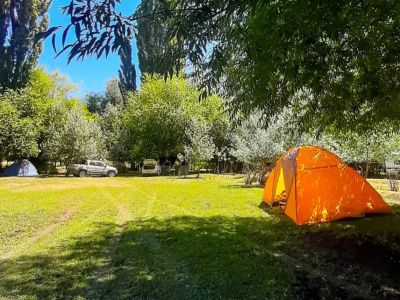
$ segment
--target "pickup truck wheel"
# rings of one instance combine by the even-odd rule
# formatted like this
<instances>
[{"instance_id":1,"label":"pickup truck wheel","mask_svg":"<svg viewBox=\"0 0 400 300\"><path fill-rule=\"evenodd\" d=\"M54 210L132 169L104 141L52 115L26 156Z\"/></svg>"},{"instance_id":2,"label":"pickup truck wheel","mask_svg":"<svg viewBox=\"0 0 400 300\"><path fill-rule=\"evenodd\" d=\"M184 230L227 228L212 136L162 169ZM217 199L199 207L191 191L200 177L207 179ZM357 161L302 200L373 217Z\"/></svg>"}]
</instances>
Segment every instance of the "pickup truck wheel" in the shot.
<instances>
[{"instance_id":1,"label":"pickup truck wheel","mask_svg":"<svg viewBox=\"0 0 400 300\"><path fill-rule=\"evenodd\" d=\"M108 177L115 177L116 175L115 171L109 171L108 173Z\"/></svg>"},{"instance_id":2,"label":"pickup truck wheel","mask_svg":"<svg viewBox=\"0 0 400 300\"><path fill-rule=\"evenodd\" d=\"M79 177L86 177L87 176L87 172L85 170L81 170L79 173Z\"/></svg>"}]
</instances>

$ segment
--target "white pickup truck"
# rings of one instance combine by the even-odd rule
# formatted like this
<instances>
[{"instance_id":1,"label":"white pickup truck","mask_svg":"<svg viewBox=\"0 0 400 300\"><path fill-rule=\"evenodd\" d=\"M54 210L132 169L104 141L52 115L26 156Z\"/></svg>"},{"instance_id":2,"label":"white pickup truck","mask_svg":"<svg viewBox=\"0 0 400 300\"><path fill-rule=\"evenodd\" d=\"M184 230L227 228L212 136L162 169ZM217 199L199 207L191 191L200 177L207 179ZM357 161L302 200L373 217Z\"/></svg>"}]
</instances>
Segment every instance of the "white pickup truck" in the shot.
<instances>
[{"instance_id":1,"label":"white pickup truck","mask_svg":"<svg viewBox=\"0 0 400 300\"><path fill-rule=\"evenodd\" d=\"M83 164L75 164L69 165L66 172L66 176L69 176L71 174L75 176L75 177L98 176L105 176L112 177L116 176L118 172L116 168L114 167L108 166L104 163L101 161L92 160L88 160Z\"/></svg>"}]
</instances>

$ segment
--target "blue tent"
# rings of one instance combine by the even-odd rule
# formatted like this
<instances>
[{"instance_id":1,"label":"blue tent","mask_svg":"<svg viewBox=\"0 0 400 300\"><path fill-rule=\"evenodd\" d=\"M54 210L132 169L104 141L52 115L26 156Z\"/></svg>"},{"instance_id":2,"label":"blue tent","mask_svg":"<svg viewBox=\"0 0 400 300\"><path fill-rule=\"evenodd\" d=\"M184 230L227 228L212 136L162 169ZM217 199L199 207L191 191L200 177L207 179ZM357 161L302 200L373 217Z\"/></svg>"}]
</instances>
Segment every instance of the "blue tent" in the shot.
<instances>
[{"instance_id":1,"label":"blue tent","mask_svg":"<svg viewBox=\"0 0 400 300\"><path fill-rule=\"evenodd\" d=\"M3 176L38 176L38 174L37 170L33 164L30 161L26 159L20 159L18 160L17 160L9 167L3 172Z\"/></svg>"}]
</instances>

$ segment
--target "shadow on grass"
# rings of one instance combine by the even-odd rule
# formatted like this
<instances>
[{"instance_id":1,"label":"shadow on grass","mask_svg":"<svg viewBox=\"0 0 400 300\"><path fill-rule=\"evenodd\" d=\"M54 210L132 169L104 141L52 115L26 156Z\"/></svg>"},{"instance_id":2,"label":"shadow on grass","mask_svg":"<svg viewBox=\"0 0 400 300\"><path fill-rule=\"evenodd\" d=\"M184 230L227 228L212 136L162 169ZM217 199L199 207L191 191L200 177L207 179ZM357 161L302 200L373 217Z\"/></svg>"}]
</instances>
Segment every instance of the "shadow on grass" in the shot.
<instances>
[{"instance_id":1,"label":"shadow on grass","mask_svg":"<svg viewBox=\"0 0 400 300\"><path fill-rule=\"evenodd\" d=\"M104 250L107 246L116 228L116 224L106 224L108 225L99 226L95 234L83 237L73 238L46 252L35 255L25 255L3 261L0 261L0 298L4 297L8 299L25 298L49 299L60 298L73 298L80 295L85 295L86 287L90 280L90 275L96 268L97 260L101 259L104 254Z\"/></svg>"},{"instance_id":2,"label":"shadow on grass","mask_svg":"<svg viewBox=\"0 0 400 300\"><path fill-rule=\"evenodd\" d=\"M333 270L329 276L348 276L350 280L357 280L367 272L355 275L348 262L348 257L339 255L339 262L329 255L329 248L324 248L326 241L315 239L313 235L319 234L333 240L337 239L336 235L331 235L329 226L298 227L288 220L279 220L275 218L237 218L217 217L201 218L189 216L182 216L163 220L154 218L129 222L124 228L116 252L111 254L106 251L112 238L111 232L117 229L115 224L99 223L97 232L83 238L71 239L58 247L40 255L23 256L1 262L0 273L0 297L13 298L26 298L35 297L39 299L58 298L134 299L241 299L245 298L262 299L304 299L342 296L347 291L341 291L339 295L336 288L327 289L326 285L331 282L323 279L323 275L314 281L325 282L316 288L308 288L306 279L298 276L299 269L306 270L302 267L316 262L314 254L321 251L316 269ZM388 269L381 270L383 280L400 267L398 263L391 263L386 256L379 262L387 264ZM392 244L382 246L381 251L400 256ZM352 248L333 249L337 251L356 253L360 249L355 242ZM398 216L390 216L387 225L399 224ZM355 262L361 267L368 271L369 267L368 262ZM100 269L99 264L107 260L111 261ZM362 285L367 285L372 282L365 277ZM394 282L388 281L387 285L392 286ZM341 264L337 271L334 267Z\"/></svg>"},{"instance_id":3,"label":"shadow on grass","mask_svg":"<svg viewBox=\"0 0 400 300\"><path fill-rule=\"evenodd\" d=\"M176 176L171 176L168 178L175 180L204 180L205 178L205 177L200 175L199 177L196 175L189 175L187 176L180 176L182 177Z\"/></svg>"},{"instance_id":4,"label":"shadow on grass","mask_svg":"<svg viewBox=\"0 0 400 300\"><path fill-rule=\"evenodd\" d=\"M246 297L281 298L283 292L288 293L287 282L290 282L291 274L290 268L283 267L274 245L282 242L282 237L276 232L280 228L272 221L266 222L264 218L233 218L215 217L211 218L178 217L165 220L151 219L127 223L116 252L111 258L112 264L104 270L108 274L99 274L99 263L108 259L106 249L112 238L109 233L117 229L114 224L102 223L98 225L98 231L83 238L71 239L63 245L39 255L23 256L1 262L0 275L0 297L16 298L35 297L39 299L89 297L87 298L123 299L140 298L167 299L242 298Z\"/></svg>"},{"instance_id":5,"label":"shadow on grass","mask_svg":"<svg viewBox=\"0 0 400 300\"><path fill-rule=\"evenodd\" d=\"M247 186L243 184L244 185L238 184L233 184L231 185L227 185L221 186L221 188L226 189L250 189L254 188L263 189L264 187L265 186L257 185L251 185Z\"/></svg>"}]
</instances>

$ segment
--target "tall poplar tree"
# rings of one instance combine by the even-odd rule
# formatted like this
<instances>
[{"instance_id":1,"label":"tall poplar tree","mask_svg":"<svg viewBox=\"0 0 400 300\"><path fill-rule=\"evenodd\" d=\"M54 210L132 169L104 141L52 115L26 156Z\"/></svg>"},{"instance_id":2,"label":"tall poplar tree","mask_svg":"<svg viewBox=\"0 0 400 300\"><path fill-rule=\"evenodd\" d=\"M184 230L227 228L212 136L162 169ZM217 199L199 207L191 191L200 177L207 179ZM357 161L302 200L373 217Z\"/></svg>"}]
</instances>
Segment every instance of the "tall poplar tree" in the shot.
<instances>
[{"instance_id":1,"label":"tall poplar tree","mask_svg":"<svg viewBox=\"0 0 400 300\"><path fill-rule=\"evenodd\" d=\"M42 49L42 43L38 43L35 38L37 34L47 30L48 24L48 17L47 13L52 0L1 0L0 6L0 89L11 88L13 89L23 87L27 84L31 70L37 65L37 61Z\"/></svg>"},{"instance_id":2,"label":"tall poplar tree","mask_svg":"<svg viewBox=\"0 0 400 300\"><path fill-rule=\"evenodd\" d=\"M146 73L153 74L164 74L164 64L166 57L167 48L169 41L166 28L164 22L161 22L158 17L151 15L156 11L164 10L165 8L162 1L154 0L142 0L136 11L136 16L150 16L146 18L138 18L137 23L137 27L136 38L138 51L139 67L142 74Z\"/></svg>"},{"instance_id":3,"label":"tall poplar tree","mask_svg":"<svg viewBox=\"0 0 400 300\"><path fill-rule=\"evenodd\" d=\"M136 91L137 86L136 83L136 68L132 60L132 48L130 39L125 39L123 46L119 49L119 54L121 61L121 65L119 71L118 70L119 76L119 85L122 96L123 96L124 104L125 105L127 101L127 93Z\"/></svg>"}]
</instances>

